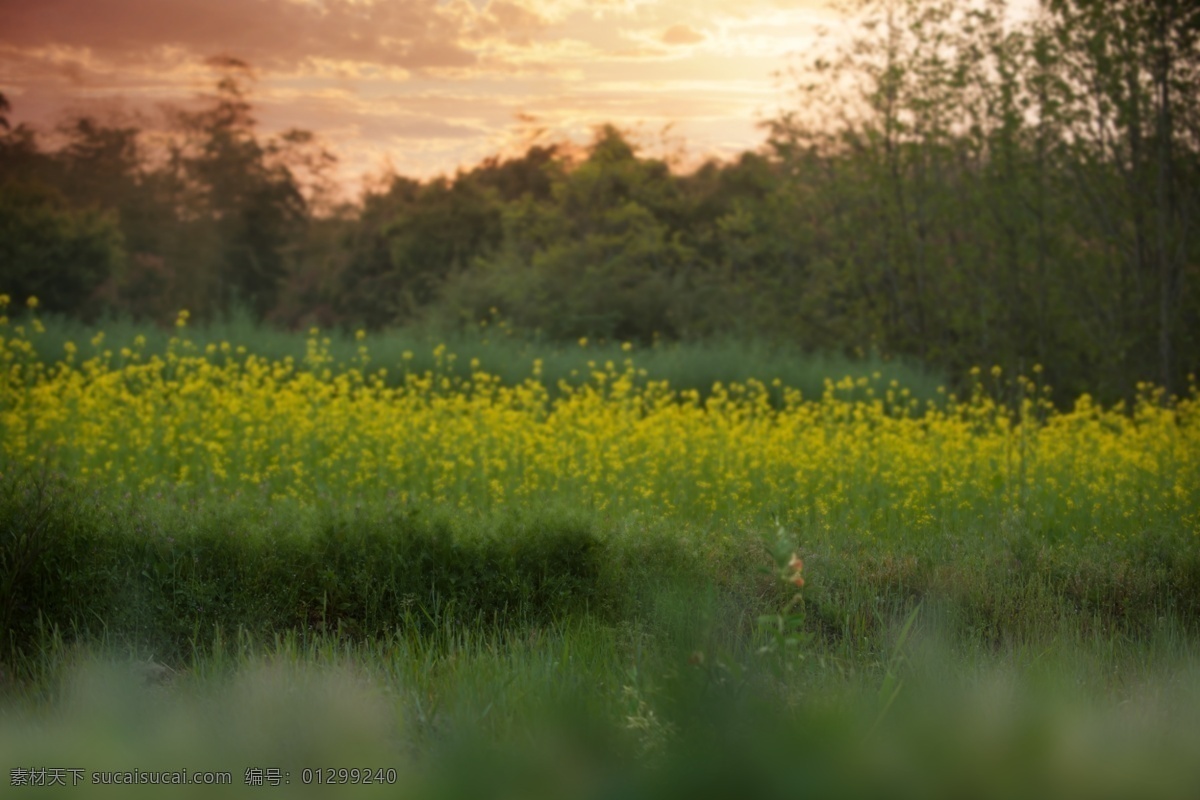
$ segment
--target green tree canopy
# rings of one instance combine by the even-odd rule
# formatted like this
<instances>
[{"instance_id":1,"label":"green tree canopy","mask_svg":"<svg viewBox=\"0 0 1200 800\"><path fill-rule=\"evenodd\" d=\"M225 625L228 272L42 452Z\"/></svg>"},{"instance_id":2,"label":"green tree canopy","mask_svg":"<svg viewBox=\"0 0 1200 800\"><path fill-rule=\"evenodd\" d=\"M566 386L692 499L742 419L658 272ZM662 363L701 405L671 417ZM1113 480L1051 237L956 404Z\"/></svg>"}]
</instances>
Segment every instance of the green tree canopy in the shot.
<instances>
[{"instance_id":1,"label":"green tree canopy","mask_svg":"<svg viewBox=\"0 0 1200 800\"><path fill-rule=\"evenodd\" d=\"M107 278L120 268L125 256L120 231L111 214L93 210L74 211L56 190L38 183L0 182L0 287L18 299L36 296L42 307L52 311L88 316L99 310L95 293Z\"/></svg>"}]
</instances>

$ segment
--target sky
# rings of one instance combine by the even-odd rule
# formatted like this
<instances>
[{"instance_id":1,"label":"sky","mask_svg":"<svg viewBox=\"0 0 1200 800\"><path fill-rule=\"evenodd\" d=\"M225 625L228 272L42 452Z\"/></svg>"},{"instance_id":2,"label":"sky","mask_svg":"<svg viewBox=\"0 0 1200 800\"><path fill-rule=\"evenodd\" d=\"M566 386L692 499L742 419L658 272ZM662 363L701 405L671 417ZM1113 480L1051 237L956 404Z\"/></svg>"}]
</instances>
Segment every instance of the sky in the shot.
<instances>
[{"instance_id":1,"label":"sky","mask_svg":"<svg viewBox=\"0 0 1200 800\"><path fill-rule=\"evenodd\" d=\"M518 153L533 141L588 141L595 126L608 122L633 132L648 152L677 154L685 164L712 155L726 157L761 144L766 136L759 123L788 103L787 81L778 73L814 50L819 27L836 28L838 18L823 0L0 0L0 88L13 107L10 120L48 130L69 114L136 115L150 121L163 105L187 106L216 85L214 59L233 57L253 67L252 99L263 134L299 127L319 133L338 157L342 185L387 170L421 179L471 166L489 155Z\"/></svg>"}]
</instances>

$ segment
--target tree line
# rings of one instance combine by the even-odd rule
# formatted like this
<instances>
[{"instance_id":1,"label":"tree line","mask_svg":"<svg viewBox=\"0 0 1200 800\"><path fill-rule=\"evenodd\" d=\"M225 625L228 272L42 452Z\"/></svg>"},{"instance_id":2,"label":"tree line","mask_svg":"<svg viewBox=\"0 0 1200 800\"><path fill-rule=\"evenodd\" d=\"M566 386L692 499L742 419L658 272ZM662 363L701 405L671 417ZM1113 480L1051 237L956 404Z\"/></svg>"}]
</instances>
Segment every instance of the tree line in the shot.
<instances>
[{"instance_id":1,"label":"tree line","mask_svg":"<svg viewBox=\"0 0 1200 800\"><path fill-rule=\"evenodd\" d=\"M844 9L856 23L856 37L795 70L793 109L769 121L765 147L683 173L642 154L623 131L603 126L585 151L547 143L427 182L394 175L349 206L328 201L333 157L312 132L295 130L267 138L256 129L245 64L224 58L217 90L203 109L171 112L165 134L80 116L59 126L54 147L28 126L9 127L10 107L0 98L0 288L12 295L36 294L47 308L84 317L112 311L166 322L183 306L200 318L243 307L260 320L286 326L472 324L498 314L517 328L552 339L591 337L642 342L733 335L778 341L809 349L906 355L963 375L972 364L1029 372L1036 363L1062 392L1119 397L1144 380L1181 392L1200 361L1200 238L1192 234L1200 199L1200 9L1182 0L1047 0L1034 18L1015 22L1001 0L855 0Z\"/></svg>"}]
</instances>

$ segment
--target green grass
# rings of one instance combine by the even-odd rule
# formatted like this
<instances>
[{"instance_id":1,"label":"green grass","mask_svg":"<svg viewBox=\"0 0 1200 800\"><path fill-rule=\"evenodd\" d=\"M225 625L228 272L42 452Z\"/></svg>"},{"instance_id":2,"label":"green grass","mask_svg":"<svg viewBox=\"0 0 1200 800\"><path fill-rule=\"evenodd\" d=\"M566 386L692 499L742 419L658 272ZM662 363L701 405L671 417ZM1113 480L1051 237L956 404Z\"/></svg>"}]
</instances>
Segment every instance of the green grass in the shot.
<instances>
[{"instance_id":1,"label":"green grass","mask_svg":"<svg viewBox=\"0 0 1200 800\"><path fill-rule=\"evenodd\" d=\"M763 530L730 524L699 530L642 519L608 520L569 508L493 516L364 508L305 509L262 501L199 505L105 494L47 476L7 473L0 483L0 598L7 623L0 677L0 767L57 766L103 769L229 769L239 790L247 767L277 767L297 776L306 767L395 767L403 790L412 796L580 796L1111 797L1195 797L1200 780L1192 755L1200 745L1200 549L1193 531L1166 531L1091 547L997 521L915 540L895 525L865 539L852 531ZM767 630L793 593L774 576L772 548L802 551L807 582L792 632L776 640ZM396 787L295 787L318 796L396 793ZM147 683L140 661L164 666L161 682Z\"/></svg>"},{"instance_id":2,"label":"green grass","mask_svg":"<svg viewBox=\"0 0 1200 800\"><path fill-rule=\"evenodd\" d=\"M926 623L902 653L900 690L891 706L881 703L877 670L824 667L813 652L794 674L762 662L750 648L709 654L702 665L657 642L654 626L611 625L585 619L500 634L450 626L422 633L396 633L365 642L289 633L261 645L244 636L213 637L206 650L159 683L148 685L129 654L110 646L73 647L51 637L40 656L45 692L25 689L0 718L0 743L5 765L50 763L87 769L229 770L239 790L247 768L271 766L288 773L295 788L305 767L395 768L405 796L460 797L791 797L808 794L838 797L1192 797L1200 779L1194 760L1200 681L1196 651L1171 633L1114 650L1102 642L1074 641L988 653L957 648ZM314 796L394 794L395 787L354 787L312 792Z\"/></svg>"},{"instance_id":3,"label":"green grass","mask_svg":"<svg viewBox=\"0 0 1200 800\"><path fill-rule=\"evenodd\" d=\"M777 378L782 385L800 390L805 397L820 398L827 379L873 378L877 384L895 381L922 402L942 400L937 387L947 385L947 377L906 360L869 356L853 358L835 354L808 353L763 341L725 338L709 341L664 343L625 350L620 342L561 343L527 337L498 326L466 331L443 331L415 328L368 333L361 341L350 331L320 331L319 338L327 339L334 366L360 365L358 349L363 344L369 349L368 369L387 368L391 383L398 383L405 372L435 371L468 377L473 360L508 386L518 384L533 375L534 361L540 361L543 381L553 389L561 380L575 386L587 382L594 368L610 362L620 367L628 357L651 379L665 381L678 390L696 390L706 397L716 382L727 384L755 379L770 385ZM66 342L75 342L84 358L107 349L116 354L142 336L146 343L142 353L163 355L178 329L160 329L126 318L108 319L89 324L55 315L42 315L45 332L33 338L39 357L50 363L62 359ZM234 314L229 318L186 327L186 336L202 353L208 345L226 343L271 360L290 358L302 366L309 336L254 323L247 315ZM433 351L442 344L454 360L439 363ZM90 344L101 330L105 334L98 348Z\"/></svg>"}]
</instances>

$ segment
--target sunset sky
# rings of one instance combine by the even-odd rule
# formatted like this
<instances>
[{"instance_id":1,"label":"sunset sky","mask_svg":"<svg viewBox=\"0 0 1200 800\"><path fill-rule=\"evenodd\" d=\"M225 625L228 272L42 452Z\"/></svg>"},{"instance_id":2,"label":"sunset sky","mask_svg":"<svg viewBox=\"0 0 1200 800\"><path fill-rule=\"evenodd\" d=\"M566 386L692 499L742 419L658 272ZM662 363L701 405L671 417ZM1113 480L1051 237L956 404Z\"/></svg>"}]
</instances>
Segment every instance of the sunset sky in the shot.
<instances>
[{"instance_id":1,"label":"sunset sky","mask_svg":"<svg viewBox=\"0 0 1200 800\"><path fill-rule=\"evenodd\" d=\"M756 123L789 101L786 85L776 74L790 64L789 55L812 52L818 26L836 26L837 16L819 0L0 0L0 87L13 105L12 121L49 129L67 113L154 112L162 103L187 104L212 87L217 75L205 62L215 56L231 56L252 64L257 75L252 98L265 133L298 126L320 132L339 156L344 180L392 166L401 174L424 177L471 165L488 155L515 150L535 129L546 128L546 138L586 142L593 126L607 121L640 132L645 143L661 142L660 130L673 122L665 146L691 155L727 154L757 146L765 136Z\"/></svg>"}]
</instances>

